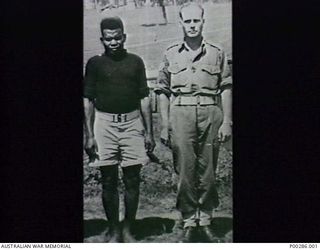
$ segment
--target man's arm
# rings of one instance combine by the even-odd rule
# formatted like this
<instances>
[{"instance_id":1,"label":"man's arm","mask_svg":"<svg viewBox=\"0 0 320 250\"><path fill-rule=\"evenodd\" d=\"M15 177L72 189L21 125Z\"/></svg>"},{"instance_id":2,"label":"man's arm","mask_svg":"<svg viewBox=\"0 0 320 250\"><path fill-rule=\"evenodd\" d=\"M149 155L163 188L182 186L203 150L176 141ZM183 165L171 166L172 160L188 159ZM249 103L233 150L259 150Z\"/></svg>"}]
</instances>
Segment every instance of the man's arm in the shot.
<instances>
[{"instance_id":1,"label":"man's arm","mask_svg":"<svg viewBox=\"0 0 320 250\"><path fill-rule=\"evenodd\" d=\"M93 101L87 98L84 98L84 121L85 129L87 136L87 140L85 146L85 148L91 149L93 146L96 152L98 150L96 142L94 138L93 126L94 122L94 106Z\"/></svg>"},{"instance_id":2,"label":"man's arm","mask_svg":"<svg viewBox=\"0 0 320 250\"><path fill-rule=\"evenodd\" d=\"M232 133L232 92L231 88L229 89L225 89L221 94L222 101L223 117L223 122L219 130L218 136L219 140L219 141L224 142L228 141L231 137Z\"/></svg>"},{"instance_id":3,"label":"man's arm","mask_svg":"<svg viewBox=\"0 0 320 250\"><path fill-rule=\"evenodd\" d=\"M225 142L231 138L232 132L232 79L230 70L225 53L222 53L221 56L222 56L221 65L221 80L222 78L221 85L220 84L222 91L221 96L223 115L223 122L219 130L218 137L221 142Z\"/></svg>"},{"instance_id":4,"label":"man's arm","mask_svg":"<svg viewBox=\"0 0 320 250\"><path fill-rule=\"evenodd\" d=\"M152 152L153 151L155 147L155 143L153 135L152 113L151 108L151 102L149 96L148 96L141 99L141 113L145 128L146 132L145 136L146 142L146 148L148 152Z\"/></svg>"},{"instance_id":5,"label":"man's arm","mask_svg":"<svg viewBox=\"0 0 320 250\"><path fill-rule=\"evenodd\" d=\"M96 141L94 137L93 127L94 121L94 108L93 101L87 98L84 98L84 113L85 117L84 122L86 137L86 139L84 147L86 152L89 157L89 162L94 162L97 158L99 161L99 156L97 155L98 147Z\"/></svg>"},{"instance_id":6,"label":"man's arm","mask_svg":"<svg viewBox=\"0 0 320 250\"><path fill-rule=\"evenodd\" d=\"M161 118L161 130L160 139L163 144L170 147L169 128L169 111L170 103L169 98L171 94L170 89L170 74L168 70L169 64L166 54L165 54L159 68L159 75L157 81L157 86L154 91L155 93L159 95L160 112Z\"/></svg>"},{"instance_id":7,"label":"man's arm","mask_svg":"<svg viewBox=\"0 0 320 250\"><path fill-rule=\"evenodd\" d=\"M230 88L226 88L221 94L222 101L223 117L223 123L232 125L232 89Z\"/></svg>"},{"instance_id":8,"label":"man's arm","mask_svg":"<svg viewBox=\"0 0 320 250\"><path fill-rule=\"evenodd\" d=\"M88 63L86 64L84 82L83 80L84 86L84 97L83 101L84 109L84 125L86 136L86 140L84 144L85 150L89 157L89 161L92 162L99 158L97 154L98 148L94 135L93 127L95 115L94 108L94 100L96 96L96 81L97 83L96 75L97 77L96 68L96 61L94 56L93 58L89 59Z\"/></svg>"},{"instance_id":9,"label":"man's arm","mask_svg":"<svg viewBox=\"0 0 320 250\"><path fill-rule=\"evenodd\" d=\"M149 153L153 152L155 145L153 134L152 113L151 105L151 101L149 95L149 88L147 84L147 81L145 68L143 60L140 58L139 62L140 64L139 70L137 72L137 81L139 84L140 107L140 111L145 129L145 146L147 150L148 154Z\"/></svg>"},{"instance_id":10,"label":"man's arm","mask_svg":"<svg viewBox=\"0 0 320 250\"><path fill-rule=\"evenodd\" d=\"M163 144L170 147L169 130L169 111L170 103L169 99L165 94L161 93L159 96L160 113L161 119L161 132L160 139Z\"/></svg>"}]
</instances>

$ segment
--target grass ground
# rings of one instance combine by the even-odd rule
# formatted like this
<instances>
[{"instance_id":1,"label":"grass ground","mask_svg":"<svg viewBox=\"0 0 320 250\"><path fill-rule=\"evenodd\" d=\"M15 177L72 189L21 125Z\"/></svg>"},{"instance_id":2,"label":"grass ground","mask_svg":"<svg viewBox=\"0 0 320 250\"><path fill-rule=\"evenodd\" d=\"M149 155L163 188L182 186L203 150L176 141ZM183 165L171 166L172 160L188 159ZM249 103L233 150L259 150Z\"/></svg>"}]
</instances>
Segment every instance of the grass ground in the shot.
<instances>
[{"instance_id":1,"label":"grass ground","mask_svg":"<svg viewBox=\"0 0 320 250\"><path fill-rule=\"evenodd\" d=\"M154 121L154 132L157 145L154 153L161 159L161 164L151 163L143 168L142 175L140 202L137 217L137 221L134 232L139 242L166 242L171 243L180 241L182 236L182 230L179 224L179 215L175 209L176 187L177 178L172 166L172 156L169 149L159 143L159 118L156 112L153 117ZM174 6L167 6L169 25L161 25L162 21L160 9L156 7L129 10L124 7L106 11L100 14L93 10L84 11L84 65L90 57L102 52L99 39L98 21L103 16L112 13L123 18L127 35L126 47L130 52L135 53L142 57L146 63L147 74L152 74L158 67L164 50L171 43L181 40L182 36L178 23L177 15L178 9ZM217 172L217 182L220 199L220 204L214 213L216 218L213 222L213 229L217 235L218 242L232 242L232 152L230 143L221 147ZM97 169L84 164L84 222L85 242L104 242L104 233L108 226L102 206L101 199L100 173ZM204 6L206 20L204 34L207 40L211 40L220 43L231 57L231 4L214 4L208 3ZM121 202L121 216L123 217L124 208Z\"/></svg>"}]
</instances>

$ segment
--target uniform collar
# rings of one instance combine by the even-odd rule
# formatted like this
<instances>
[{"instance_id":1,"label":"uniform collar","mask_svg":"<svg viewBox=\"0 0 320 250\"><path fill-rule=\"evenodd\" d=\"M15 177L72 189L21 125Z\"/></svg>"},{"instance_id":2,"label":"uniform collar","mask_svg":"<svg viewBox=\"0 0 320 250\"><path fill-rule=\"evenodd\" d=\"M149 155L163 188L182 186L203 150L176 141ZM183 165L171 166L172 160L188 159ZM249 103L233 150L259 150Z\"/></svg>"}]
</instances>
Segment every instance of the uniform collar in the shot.
<instances>
[{"instance_id":1,"label":"uniform collar","mask_svg":"<svg viewBox=\"0 0 320 250\"><path fill-rule=\"evenodd\" d=\"M185 40L184 39L183 44L182 42L179 49L179 53L180 53L185 50L186 51L190 51L191 49L187 44ZM203 37L200 47L201 48L201 52L204 52L205 48L206 42Z\"/></svg>"},{"instance_id":2,"label":"uniform collar","mask_svg":"<svg viewBox=\"0 0 320 250\"><path fill-rule=\"evenodd\" d=\"M203 37L200 47L200 51L198 55L197 53L197 56L192 60L195 61L199 60L202 56L206 54L206 42ZM178 51L180 53L182 53L184 51L189 52L191 49L187 44L185 41L180 45L180 47Z\"/></svg>"}]
</instances>

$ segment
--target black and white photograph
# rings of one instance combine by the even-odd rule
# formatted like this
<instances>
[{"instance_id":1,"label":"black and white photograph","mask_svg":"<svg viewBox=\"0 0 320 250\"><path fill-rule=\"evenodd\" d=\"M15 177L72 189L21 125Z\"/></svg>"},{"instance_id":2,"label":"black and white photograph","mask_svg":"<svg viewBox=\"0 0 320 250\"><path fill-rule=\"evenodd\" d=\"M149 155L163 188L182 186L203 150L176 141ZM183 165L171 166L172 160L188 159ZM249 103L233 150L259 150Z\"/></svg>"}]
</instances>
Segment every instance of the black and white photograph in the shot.
<instances>
[{"instance_id":1,"label":"black and white photograph","mask_svg":"<svg viewBox=\"0 0 320 250\"><path fill-rule=\"evenodd\" d=\"M319 107L320 57L318 28L319 18L319 1L291 1L167 0L120 0L16 1L1 1L1 20L2 28L0 41L1 123L0 240L2 248L37 248L132 247L184 247L232 248L269 247L277 249L316 248L320 238Z\"/></svg>"},{"instance_id":2,"label":"black and white photograph","mask_svg":"<svg viewBox=\"0 0 320 250\"><path fill-rule=\"evenodd\" d=\"M232 175L232 31L232 2L227 0L180 1L156 0L84 0L83 26L84 118L83 196L84 242L89 243L103 242L116 243L154 243L233 242Z\"/></svg>"}]
</instances>

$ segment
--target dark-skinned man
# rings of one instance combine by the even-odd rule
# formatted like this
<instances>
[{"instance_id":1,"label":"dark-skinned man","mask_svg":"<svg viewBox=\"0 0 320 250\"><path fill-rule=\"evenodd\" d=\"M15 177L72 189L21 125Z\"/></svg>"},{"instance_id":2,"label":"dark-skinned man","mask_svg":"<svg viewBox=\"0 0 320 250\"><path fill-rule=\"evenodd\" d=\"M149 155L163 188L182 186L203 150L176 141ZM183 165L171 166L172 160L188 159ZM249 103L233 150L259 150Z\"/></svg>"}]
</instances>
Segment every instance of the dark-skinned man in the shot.
<instances>
[{"instance_id":1,"label":"dark-skinned man","mask_svg":"<svg viewBox=\"0 0 320 250\"><path fill-rule=\"evenodd\" d=\"M124 48L126 38L122 21L119 17L107 17L100 22L101 42L105 49L105 53L93 57L87 62L84 81L84 91L85 125L87 136L85 147L92 161L97 158L90 166L100 167L103 189L102 196L103 206L110 226L107 236L107 242L135 242L131 229L137 212L139 197L140 171L142 166L148 161L147 152L152 152L155 146L152 129L151 109L144 64L142 59L136 55L127 52ZM118 171L120 166L122 170L125 189L124 193L125 215L122 231L120 228L119 217Z\"/></svg>"}]
</instances>

